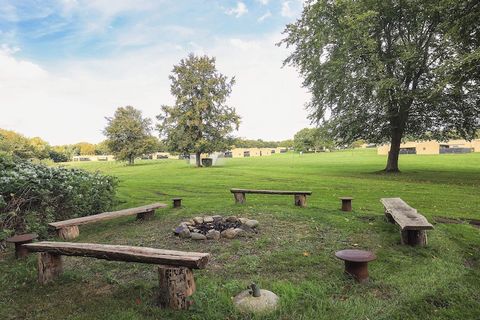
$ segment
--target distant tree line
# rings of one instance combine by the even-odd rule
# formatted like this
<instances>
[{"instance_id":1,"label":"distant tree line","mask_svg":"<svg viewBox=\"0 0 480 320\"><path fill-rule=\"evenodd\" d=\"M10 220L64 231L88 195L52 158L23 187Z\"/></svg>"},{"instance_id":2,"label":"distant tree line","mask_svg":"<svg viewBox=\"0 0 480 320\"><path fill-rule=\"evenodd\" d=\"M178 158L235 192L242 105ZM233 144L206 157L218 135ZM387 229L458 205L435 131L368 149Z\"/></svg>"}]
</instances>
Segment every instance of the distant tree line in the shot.
<instances>
[{"instance_id":1,"label":"distant tree line","mask_svg":"<svg viewBox=\"0 0 480 320\"><path fill-rule=\"evenodd\" d=\"M276 147L292 148L293 146L293 140L273 141L266 141L261 139L253 140L255 139L234 138L231 144L233 146L237 148L278 148Z\"/></svg>"}]
</instances>

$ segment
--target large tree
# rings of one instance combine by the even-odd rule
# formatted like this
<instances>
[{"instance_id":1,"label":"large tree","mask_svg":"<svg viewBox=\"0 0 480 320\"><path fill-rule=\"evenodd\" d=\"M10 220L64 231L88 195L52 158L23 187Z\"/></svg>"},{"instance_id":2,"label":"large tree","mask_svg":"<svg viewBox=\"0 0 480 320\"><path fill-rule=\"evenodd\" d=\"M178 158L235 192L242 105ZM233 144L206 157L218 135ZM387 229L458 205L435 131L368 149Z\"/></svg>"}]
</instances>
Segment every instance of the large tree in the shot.
<instances>
[{"instance_id":1,"label":"large tree","mask_svg":"<svg viewBox=\"0 0 480 320\"><path fill-rule=\"evenodd\" d=\"M171 81L171 93L175 98L175 104L171 106L162 105L162 113L156 117L160 122L157 127L169 150L186 154L195 153L197 166L201 166L200 154L224 150L229 147L231 140L230 134L238 128L240 120L234 109L226 104L226 100L231 93L235 78L229 78L217 71L215 64L215 59L207 56L197 56L190 54L187 59L182 59L178 65L174 66L172 73L169 77Z\"/></svg>"},{"instance_id":2,"label":"large tree","mask_svg":"<svg viewBox=\"0 0 480 320\"><path fill-rule=\"evenodd\" d=\"M403 137L445 140L453 130L465 139L472 139L480 124L479 116L480 112L480 52L479 48L480 36L480 2L476 0L307 0L300 18L285 28L286 37L281 43L294 49L284 63L296 66L304 79L303 85L313 93L308 107L312 121L321 123L329 117L336 138L347 144L359 139L375 143L391 143L385 172L397 172L400 146Z\"/></svg>"},{"instance_id":3,"label":"large tree","mask_svg":"<svg viewBox=\"0 0 480 320\"><path fill-rule=\"evenodd\" d=\"M125 107L119 107L115 112L114 117L106 117L108 124L104 131L104 133L107 138L106 142L109 150L115 155L116 160L127 161L129 165L133 165L136 157L156 151L158 145L158 141L155 137L151 135L151 120L147 118L143 118L141 112L130 105Z\"/></svg>"},{"instance_id":4,"label":"large tree","mask_svg":"<svg viewBox=\"0 0 480 320\"><path fill-rule=\"evenodd\" d=\"M326 126L322 126L318 128L306 128L302 129L295 134L294 139L294 150L304 152L313 151L320 151L333 148L334 146L334 142Z\"/></svg>"}]
</instances>

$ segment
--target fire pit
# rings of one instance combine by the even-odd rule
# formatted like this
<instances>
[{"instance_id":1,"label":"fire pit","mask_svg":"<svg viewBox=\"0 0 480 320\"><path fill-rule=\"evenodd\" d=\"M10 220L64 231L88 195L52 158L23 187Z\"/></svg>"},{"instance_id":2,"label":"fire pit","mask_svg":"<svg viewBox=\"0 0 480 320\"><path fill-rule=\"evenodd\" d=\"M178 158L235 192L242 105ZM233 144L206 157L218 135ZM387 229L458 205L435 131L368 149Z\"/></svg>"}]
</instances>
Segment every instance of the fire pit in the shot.
<instances>
[{"instance_id":1,"label":"fire pit","mask_svg":"<svg viewBox=\"0 0 480 320\"><path fill-rule=\"evenodd\" d=\"M181 238L196 240L204 240L208 239L213 240L219 240L220 238L233 239L233 238L246 236L250 233L257 233L258 221L245 218L238 218L234 216L224 217L217 215L209 216L197 217L180 223L179 226L174 229L174 233Z\"/></svg>"}]
</instances>

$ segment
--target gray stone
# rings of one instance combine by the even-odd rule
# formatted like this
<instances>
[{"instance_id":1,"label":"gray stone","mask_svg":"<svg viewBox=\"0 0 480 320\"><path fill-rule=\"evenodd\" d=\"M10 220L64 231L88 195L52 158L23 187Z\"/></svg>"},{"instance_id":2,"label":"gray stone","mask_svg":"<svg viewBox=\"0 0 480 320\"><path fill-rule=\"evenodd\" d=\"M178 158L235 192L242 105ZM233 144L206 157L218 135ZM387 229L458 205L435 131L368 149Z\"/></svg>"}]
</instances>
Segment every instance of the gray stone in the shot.
<instances>
[{"instance_id":1,"label":"gray stone","mask_svg":"<svg viewBox=\"0 0 480 320\"><path fill-rule=\"evenodd\" d=\"M247 226L251 228L256 228L259 224L260 223L256 220L249 220L244 224Z\"/></svg>"},{"instance_id":2,"label":"gray stone","mask_svg":"<svg viewBox=\"0 0 480 320\"><path fill-rule=\"evenodd\" d=\"M195 224L199 224L203 223L204 219L203 221L203 217L194 217L193 220L195 223Z\"/></svg>"},{"instance_id":3,"label":"gray stone","mask_svg":"<svg viewBox=\"0 0 480 320\"><path fill-rule=\"evenodd\" d=\"M227 220L225 221L233 223L238 221L238 218L234 216L231 216L225 219Z\"/></svg>"},{"instance_id":4,"label":"gray stone","mask_svg":"<svg viewBox=\"0 0 480 320\"><path fill-rule=\"evenodd\" d=\"M220 232L217 230L212 230L214 229L210 230L209 230L206 235L206 238L212 240L219 240L221 236Z\"/></svg>"},{"instance_id":5,"label":"gray stone","mask_svg":"<svg viewBox=\"0 0 480 320\"><path fill-rule=\"evenodd\" d=\"M223 220L223 217L219 215L213 215L212 217L214 220L214 222L217 222Z\"/></svg>"},{"instance_id":6,"label":"gray stone","mask_svg":"<svg viewBox=\"0 0 480 320\"><path fill-rule=\"evenodd\" d=\"M221 236L228 239L232 239L236 237L237 236L237 232L232 228L228 229L227 229L221 232Z\"/></svg>"},{"instance_id":7,"label":"gray stone","mask_svg":"<svg viewBox=\"0 0 480 320\"><path fill-rule=\"evenodd\" d=\"M191 233L191 239L194 240L205 240L207 239L206 236L200 233L194 232L195 233Z\"/></svg>"},{"instance_id":8,"label":"gray stone","mask_svg":"<svg viewBox=\"0 0 480 320\"><path fill-rule=\"evenodd\" d=\"M234 231L236 232L236 236L239 237L245 237L246 235L246 231L240 228L235 228Z\"/></svg>"},{"instance_id":9,"label":"gray stone","mask_svg":"<svg viewBox=\"0 0 480 320\"><path fill-rule=\"evenodd\" d=\"M178 226L178 227L174 229L174 233L177 235L182 232L182 231L186 229L188 230L188 227L184 225L182 225Z\"/></svg>"},{"instance_id":10,"label":"gray stone","mask_svg":"<svg viewBox=\"0 0 480 320\"><path fill-rule=\"evenodd\" d=\"M253 297L248 290L243 291L235 297L234 296L233 302L236 308L240 311L246 313L265 313L270 312L275 310L278 304L279 298L277 295L270 291L261 289L260 291L261 295L260 297Z\"/></svg>"},{"instance_id":11,"label":"gray stone","mask_svg":"<svg viewBox=\"0 0 480 320\"><path fill-rule=\"evenodd\" d=\"M180 231L178 235L179 235L180 238L189 238L191 237L191 233L189 229L188 228L184 228L184 229Z\"/></svg>"},{"instance_id":12,"label":"gray stone","mask_svg":"<svg viewBox=\"0 0 480 320\"><path fill-rule=\"evenodd\" d=\"M196 223L191 219L189 220L181 223L184 223L189 226L193 225Z\"/></svg>"},{"instance_id":13,"label":"gray stone","mask_svg":"<svg viewBox=\"0 0 480 320\"><path fill-rule=\"evenodd\" d=\"M204 218L203 216L203 221L206 223L210 223L214 222L214 221L213 217L209 216L205 216Z\"/></svg>"},{"instance_id":14,"label":"gray stone","mask_svg":"<svg viewBox=\"0 0 480 320\"><path fill-rule=\"evenodd\" d=\"M250 219L244 218L239 218L237 219L241 222L240 223L244 224Z\"/></svg>"}]
</instances>

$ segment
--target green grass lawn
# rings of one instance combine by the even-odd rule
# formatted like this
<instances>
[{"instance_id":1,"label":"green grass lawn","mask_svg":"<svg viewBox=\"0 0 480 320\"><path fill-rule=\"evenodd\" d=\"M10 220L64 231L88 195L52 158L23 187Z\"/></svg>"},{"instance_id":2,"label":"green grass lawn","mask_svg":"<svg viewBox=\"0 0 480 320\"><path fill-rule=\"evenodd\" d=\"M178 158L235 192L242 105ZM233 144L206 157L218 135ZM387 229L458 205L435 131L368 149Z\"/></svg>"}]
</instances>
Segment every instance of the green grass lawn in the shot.
<instances>
[{"instance_id":1,"label":"green grass lawn","mask_svg":"<svg viewBox=\"0 0 480 320\"><path fill-rule=\"evenodd\" d=\"M385 175L379 172L384 166L387 158L377 155L374 149L318 154L284 154L261 158L229 159L220 167L196 169L179 160L154 160L138 162L133 168L119 163L82 163L70 164L89 170L98 170L119 177L119 209L158 201L170 204L173 197L183 197L184 209L159 209L154 220L141 223L130 217L80 227L80 237L75 241L146 246L169 249L209 252L213 255L207 269L194 271L198 289L194 295L195 305L188 311L174 312L157 308L154 303L158 278L153 265L113 262L88 258L65 257L65 271L55 282L42 286L36 283L36 258L33 254L25 261L13 260L13 250L0 254L0 319L311 319L480 319L480 229L468 223L467 219L480 219L480 154L420 156L404 155L400 158L401 175ZM252 237L230 240L193 242L179 239L170 232L182 219L204 214L236 215L260 220L259 233ZM401 246L398 227L385 221L379 199L383 197L400 197L424 214L436 227L428 233L428 246L423 248ZM281 296L280 308L273 314L255 317L239 314L233 308L231 299L253 281ZM370 264L370 283L358 285L343 275L343 263L334 257L334 252L345 248L362 248L374 251L379 259ZM247 195L246 205L235 205L230 187L244 188L312 190L307 209L294 207L292 196ZM340 211L339 196L354 196L354 210L351 214ZM435 217L462 219L456 224L435 223Z\"/></svg>"}]
</instances>

